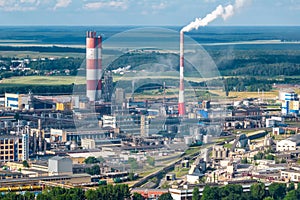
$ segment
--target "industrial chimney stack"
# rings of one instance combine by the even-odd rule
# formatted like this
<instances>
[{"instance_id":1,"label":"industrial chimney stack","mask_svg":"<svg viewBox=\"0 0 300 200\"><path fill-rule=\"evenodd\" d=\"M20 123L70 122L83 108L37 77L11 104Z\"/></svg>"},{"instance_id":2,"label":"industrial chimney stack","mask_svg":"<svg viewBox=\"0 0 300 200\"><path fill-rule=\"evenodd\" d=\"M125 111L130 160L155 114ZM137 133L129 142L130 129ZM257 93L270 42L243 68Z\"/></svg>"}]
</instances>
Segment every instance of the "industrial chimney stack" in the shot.
<instances>
[{"instance_id":1,"label":"industrial chimney stack","mask_svg":"<svg viewBox=\"0 0 300 200\"><path fill-rule=\"evenodd\" d=\"M100 36L96 36L96 32L90 31L88 31L86 35L86 83L87 91L86 95L89 99L90 103L100 99L101 98L102 84L101 80L102 68L102 37Z\"/></svg>"},{"instance_id":2,"label":"industrial chimney stack","mask_svg":"<svg viewBox=\"0 0 300 200\"><path fill-rule=\"evenodd\" d=\"M180 33L180 78L179 95L178 112L180 116L184 116L185 114L185 109L184 92L184 33L182 30Z\"/></svg>"}]
</instances>

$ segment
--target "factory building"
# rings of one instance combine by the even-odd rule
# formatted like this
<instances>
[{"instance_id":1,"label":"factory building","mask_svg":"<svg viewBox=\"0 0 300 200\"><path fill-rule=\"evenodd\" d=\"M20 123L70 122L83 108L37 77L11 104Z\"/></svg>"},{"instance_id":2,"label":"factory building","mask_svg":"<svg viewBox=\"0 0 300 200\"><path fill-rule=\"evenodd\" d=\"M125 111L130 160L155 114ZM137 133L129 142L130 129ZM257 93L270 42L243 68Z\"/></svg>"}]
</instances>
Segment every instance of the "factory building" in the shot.
<instances>
[{"instance_id":1,"label":"factory building","mask_svg":"<svg viewBox=\"0 0 300 200\"><path fill-rule=\"evenodd\" d=\"M22 137L18 136L6 135L1 135L0 138L0 162L20 161L21 161L25 160L22 158L26 158L27 154L28 150L29 152L28 145L23 146L23 144ZM28 149L23 149L26 148ZM26 157L25 155L26 153Z\"/></svg>"},{"instance_id":2,"label":"factory building","mask_svg":"<svg viewBox=\"0 0 300 200\"><path fill-rule=\"evenodd\" d=\"M5 104L4 102L5 108L8 108L12 110L27 109L27 110L30 109L31 97L31 95L22 94L6 93L5 94Z\"/></svg>"},{"instance_id":3,"label":"factory building","mask_svg":"<svg viewBox=\"0 0 300 200\"><path fill-rule=\"evenodd\" d=\"M4 105L6 109L16 110L20 110L39 109L50 109L55 108L55 104L57 104L54 102L55 98L53 97L38 96L34 96L31 94L25 94L9 93L5 93L4 104ZM65 106L65 110L67 105L66 104L64 105L61 106Z\"/></svg>"},{"instance_id":4,"label":"factory building","mask_svg":"<svg viewBox=\"0 0 300 200\"><path fill-rule=\"evenodd\" d=\"M50 158L48 161L48 172L50 176L65 175L72 175L73 173L72 161L71 159L67 157L62 157L57 156Z\"/></svg>"},{"instance_id":5,"label":"factory building","mask_svg":"<svg viewBox=\"0 0 300 200\"><path fill-rule=\"evenodd\" d=\"M81 142L81 147L84 149L95 149L96 147L95 140L93 139L82 139Z\"/></svg>"},{"instance_id":6,"label":"factory building","mask_svg":"<svg viewBox=\"0 0 300 200\"><path fill-rule=\"evenodd\" d=\"M71 130L52 129L50 131L50 137L51 141L60 142L64 143L70 141L74 141L79 142L84 139L90 139L97 140L104 139L110 136L112 131L110 129L108 130L89 131L79 131L71 129Z\"/></svg>"},{"instance_id":7,"label":"factory building","mask_svg":"<svg viewBox=\"0 0 300 200\"><path fill-rule=\"evenodd\" d=\"M107 115L103 115L102 120L102 126L103 128L107 127L116 128L116 117L114 116Z\"/></svg>"},{"instance_id":8,"label":"factory building","mask_svg":"<svg viewBox=\"0 0 300 200\"><path fill-rule=\"evenodd\" d=\"M212 152L212 158L215 159L223 159L228 158L229 154L229 149L219 145L217 145L213 147Z\"/></svg>"},{"instance_id":9,"label":"factory building","mask_svg":"<svg viewBox=\"0 0 300 200\"><path fill-rule=\"evenodd\" d=\"M300 148L300 135L295 135L295 136L282 140L276 143L276 151L284 152L285 151L292 151L299 150Z\"/></svg>"},{"instance_id":10,"label":"factory building","mask_svg":"<svg viewBox=\"0 0 300 200\"><path fill-rule=\"evenodd\" d=\"M282 103L282 114L284 115L299 114L299 101L298 94L297 94L294 92L288 92L284 93L285 97Z\"/></svg>"}]
</instances>

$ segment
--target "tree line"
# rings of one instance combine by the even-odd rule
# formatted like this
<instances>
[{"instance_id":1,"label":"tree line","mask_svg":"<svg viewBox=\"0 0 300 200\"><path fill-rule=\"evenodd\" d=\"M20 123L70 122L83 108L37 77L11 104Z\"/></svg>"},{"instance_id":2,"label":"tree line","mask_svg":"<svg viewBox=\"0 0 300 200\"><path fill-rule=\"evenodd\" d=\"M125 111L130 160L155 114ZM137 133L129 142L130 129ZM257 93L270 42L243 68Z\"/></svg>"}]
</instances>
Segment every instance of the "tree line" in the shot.
<instances>
[{"instance_id":1,"label":"tree line","mask_svg":"<svg viewBox=\"0 0 300 200\"><path fill-rule=\"evenodd\" d=\"M25 94L31 92L35 94L43 94L47 93L52 94L72 94L74 87L74 85L73 84L69 85L29 85L25 84L20 85L12 84L1 84L0 87L0 94L9 93L13 93L17 92L23 94ZM83 90L75 90L78 91L85 91L84 86L86 85L79 86L79 85L75 87L82 87Z\"/></svg>"},{"instance_id":2,"label":"tree line","mask_svg":"<svg viewBox=\"0 0 300 200\"><path fill-rule=\"evenodd\" d=\"M251 185L249 192L243 192L243 188L242 185L236 184L230 184L220 187L206 185L200 197L199 187L195 187L192 194L192 200L296 200L300 199L300 183L297 188L293 182L287 186L285 183L276 183L274 182L269 185L267 190L264 183L255 183ZM89 190L85 191L81 188L76 188L68 189L59 187L47 188L36 196L30 192L26 192L23 194L12 192L0 195L0 200L34 200L32 199L41 200L97 200L95 199L104 200L121 200L123 199L144 200L143 196L137 193L131 194L128 185L124 184L118 184L116 185L103 185L94 190ZM159 200L172 200L171 193L165 193L159 197Z\"/></svg>"},{"instance_id":3,"label":"tree line","mask_svg":"<svg viewBox=\"0 0 300 200\"><path fill-rule=\"evenodd\" d=\"M256 183L252 184L250 188L250 192L243 192L243 188L242 185L234 184L229 184L223 187L205 186L201 198L199 195L199 190L196 186L193 191L193 195L192 199L195 200L296 200L300 199L300 188L299 184L296 190L294 183L290 183L288 188L285 183L277 183L273 182L275 183L270 184L267 191L264 183Z\"/></svg>"}]
</instances>

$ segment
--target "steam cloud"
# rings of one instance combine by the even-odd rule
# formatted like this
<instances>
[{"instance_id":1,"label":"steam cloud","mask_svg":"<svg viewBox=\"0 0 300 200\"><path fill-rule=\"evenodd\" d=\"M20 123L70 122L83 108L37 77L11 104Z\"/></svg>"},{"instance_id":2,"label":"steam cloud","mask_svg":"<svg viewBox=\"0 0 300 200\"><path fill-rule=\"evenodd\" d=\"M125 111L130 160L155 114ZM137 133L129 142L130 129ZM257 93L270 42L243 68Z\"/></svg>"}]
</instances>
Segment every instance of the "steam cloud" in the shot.
<instances>
[{"instance_id":1,"label":"steam cloud","mask_svg":"<svg viewBox=\"0 0 300 200\"><path fill-rule=\"evenodd\" d=\"M188 32L194 29L198 29L199 27L203 27L208 25L209 23L213 21L219 17L221 17L225 20L230 17L238 10L242 7L244 6L247 1L248 0L236 0L234 4L235 5L229 5L224 7L221 5L220 5L212 12L211 13L206 15L203 19L199 18L196 18L195 21L192 22L188 25L184 27L181 31L182 32Z\"/></svg>"}]
</instances>

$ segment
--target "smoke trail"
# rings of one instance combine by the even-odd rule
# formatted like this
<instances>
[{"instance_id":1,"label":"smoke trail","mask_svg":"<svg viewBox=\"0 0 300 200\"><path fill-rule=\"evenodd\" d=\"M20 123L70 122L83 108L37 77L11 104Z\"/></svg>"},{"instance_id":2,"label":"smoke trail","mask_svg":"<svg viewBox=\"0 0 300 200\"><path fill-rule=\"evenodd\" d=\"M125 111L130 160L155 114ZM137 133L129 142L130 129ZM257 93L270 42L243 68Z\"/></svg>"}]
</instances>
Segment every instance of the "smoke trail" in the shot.
<instances>
[{"instance_id":1,"label":"smoke trail","mask_svg":"<svg viewBox=\"0 0 300 200\"><path fill-rule=\"evenodd\" d=\"M184 27L181 31L184 32L188 32L194 29L198 29L200 27L206 26L211 22L215 20L216 18L221 17L225 20L230 17L238 10L242 7L244 6L247 1L248 0L236 0L234 4L235 5L229 5L225 7L224 7L221 5L218 6L214 11L209 14L206 15L203 19L199 18L196 18L195 21L192 22L188 25Z\"/></svg>"}]
</instances>

